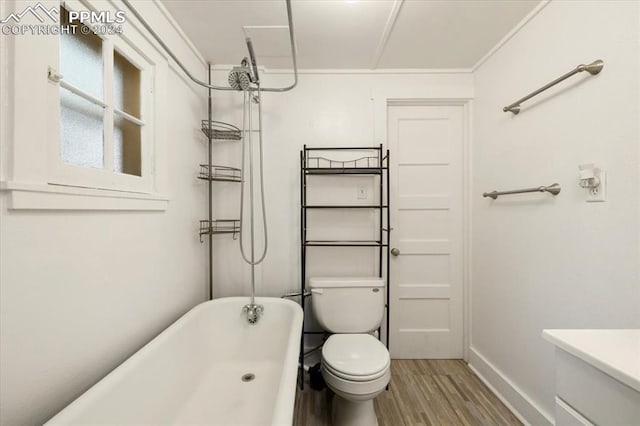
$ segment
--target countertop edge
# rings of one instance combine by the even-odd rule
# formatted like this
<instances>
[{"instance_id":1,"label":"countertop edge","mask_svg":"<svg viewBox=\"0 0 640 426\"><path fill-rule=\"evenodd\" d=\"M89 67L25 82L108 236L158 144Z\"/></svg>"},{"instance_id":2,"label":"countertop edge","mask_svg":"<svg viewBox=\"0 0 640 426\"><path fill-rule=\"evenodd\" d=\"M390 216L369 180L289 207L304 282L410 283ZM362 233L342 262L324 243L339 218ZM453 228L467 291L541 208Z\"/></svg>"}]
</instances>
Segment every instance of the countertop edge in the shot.
<instances>
[{"instance_id":1,"label":"countertop edge","mask_svg":"<svg viewBox=\"0 0 640 426\"><path fill-rule=\"evenodd\" d=\"M596 357L567 342L560 337L556 336L553 332L562 330L546 329L542 331L542 337L549 342L580 359L638 392L640 392L640 378L635 377Z\"/></svg>"}]
</instances>

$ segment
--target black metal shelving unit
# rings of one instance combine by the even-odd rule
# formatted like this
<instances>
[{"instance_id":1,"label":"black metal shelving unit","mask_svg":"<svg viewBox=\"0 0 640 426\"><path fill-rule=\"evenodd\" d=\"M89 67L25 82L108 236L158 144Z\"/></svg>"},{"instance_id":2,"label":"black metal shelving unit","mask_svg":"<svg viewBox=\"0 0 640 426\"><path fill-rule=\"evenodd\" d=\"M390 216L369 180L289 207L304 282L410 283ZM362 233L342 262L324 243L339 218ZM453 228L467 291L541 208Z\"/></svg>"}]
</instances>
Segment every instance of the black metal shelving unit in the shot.
<instances>
[{"instance_id":1,"label":"black metal shelving unit","mask_svg":"<svg viewBox=\"0 0 640 426\"><path fill-rule=\"evenodd\" d=\"M201 130L207 138L207 164L200 164L198 179L207 181L208 196L207 211L207 219L200 220L199 237L202 244L203 236L207 236L208 248L208 275L209 299L213 299L213 235L220 234L232 234L235 240L240 230L240 219L213 219L213 182L241 182L241 170L237 168L212 164L213 154L213 141L240 141L243 137L242 131L236 126L226 123L213 120L212 95L212 89L208 88L208 115L206 120L201 120ZM208 81L211 85L211 69L209 66Z\"/></svg>"},{"instance_id":2,"label":"black metal shelving unit","mask_svg":"<svg viewBox=\"0 0 640 426\"><path fill-rule=\"evenodd\" d=\"M382 145L375 147L309 147L305 145L300 152L300 167L301 179L300 183L301 245L301 294L305 294L307 276L306 278L307 247L353 247L374 248L378 249L378 276L385 279L386 300L385 304L386 320L386 337L385 345L389 348L389 319L390 291L389 280L390 238L390 229L389 150L384 150ZM311 209L371 209L379 212L379 226L376 239L368 240L308 240L307 235L307 212ZM307 180L310 175L350 175L379 176L378 182L379 202L374 204L320 205L307 203ZM315 331L306 331L303 323L303 330L300 348L300 362L299 379L300 389L304 389L304 336L308 334L319 334ZM346 151L353 152L357 158L352 160L340 160L328 158L318 155L322 153L341 152ZM301 300L302 309L305 310L305 296ZM358 153L366 154L360 157Z\"/></svg>"}]
</instances>

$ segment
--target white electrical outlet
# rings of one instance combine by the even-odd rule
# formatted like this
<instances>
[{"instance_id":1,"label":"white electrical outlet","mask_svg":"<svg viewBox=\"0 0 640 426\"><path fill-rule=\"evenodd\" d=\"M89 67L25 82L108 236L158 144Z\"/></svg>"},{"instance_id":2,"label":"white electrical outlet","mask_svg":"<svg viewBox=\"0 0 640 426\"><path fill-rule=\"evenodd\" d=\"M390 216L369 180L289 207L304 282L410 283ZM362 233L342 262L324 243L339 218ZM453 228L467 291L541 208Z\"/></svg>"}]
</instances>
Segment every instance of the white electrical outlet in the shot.
<instances>
[{"instance_id":1,"label":"white electrical outlet","mask_svg":"<svg viewBox=\"0 0 640 426\"><path fill-rule=\"evenodd\" d=\"M587 197L586 202L606 202L606 191L607 187L606 172L600 170L599 174L600 184L596 187L587 189Z\"/></svg>"},{"instance_id":2,"label":"white electrical outlet","mask_svg":"<svg viewBox=\"0 0 640 426\"><path fill-rule=\"evenodd\" d=\"M363 184L359 184L361 185L357 185L357 199L363 199L363 200L368 198L367 191L367 186Z\"/></svg>"}]
</instances>

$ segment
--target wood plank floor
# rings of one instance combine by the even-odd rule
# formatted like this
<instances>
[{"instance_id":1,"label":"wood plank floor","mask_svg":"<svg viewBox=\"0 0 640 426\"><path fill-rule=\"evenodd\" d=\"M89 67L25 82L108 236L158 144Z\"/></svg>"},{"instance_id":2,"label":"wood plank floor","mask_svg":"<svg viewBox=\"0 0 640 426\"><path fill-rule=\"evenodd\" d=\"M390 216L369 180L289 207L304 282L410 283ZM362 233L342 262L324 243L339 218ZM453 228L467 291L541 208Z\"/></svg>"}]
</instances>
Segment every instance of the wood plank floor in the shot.
<instances>
[{"instance_id":1,"label":"wood plank floor","mask_svg":"<svg viewBox=\"0 0 640 426\"><path fill-rule=\"evenodd\" d=\"M521 425L519 421L480 380L468 367L463 360L393 360L391 365L392 377L389 391L383 393L375 399L375 408L380 426L449 425ZM306 386L302 393L298 388L294 418L294 426L329 426L331 417L330 411L332 391L315 391Z\"/></svg>"}]
</instances>

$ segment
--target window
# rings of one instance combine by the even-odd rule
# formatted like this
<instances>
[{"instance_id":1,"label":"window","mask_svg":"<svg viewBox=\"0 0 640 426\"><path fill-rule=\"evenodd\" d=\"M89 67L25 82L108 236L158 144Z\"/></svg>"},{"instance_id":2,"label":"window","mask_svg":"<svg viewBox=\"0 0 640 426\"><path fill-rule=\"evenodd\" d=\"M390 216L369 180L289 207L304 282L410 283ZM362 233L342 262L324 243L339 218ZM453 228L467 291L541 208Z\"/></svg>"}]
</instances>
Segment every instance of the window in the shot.
<instances>
[{"instance_id":1,"label":"window","mask_svg":"<svg viewBox=\"0 0 640 426\"><path fill-rule=\"evenodd\" d=\"M60 86L60 157L64 164L105 170L128 175L142 176L141 151L143 124L142 119L141 85L142 71L111 43L105 41L79 21L71 21L67 9L60 7L61 26L76 28L60 35L60 72L63 77Z\"/></svg>"},{"instance_id":2,"label":"window","mask_svg":"<svg viewBox=\"0 0 640 426\"><path fill-rule=\"evenodd\" d=\"M114 111L116 115L114 122L114 171L117 172L141 176L141 132L143 123L140 119L140 71L116 50L114 54Z\"/></svg>"},{"instance_id":3,"label":"window","mask_svg":"<svg viewBox=\"0 0 640 426\"><path fill-rule=\"evenodd\" d=\"M102 31L94 31L77 21L70 22L70 12L92 11L97 16L119 13L119 3L93 0L65 0L58 5L60 27L75 26L75 30L48 34L3 36L0 45L0 118L5 125L0 128L0 135L8 148L2 159L7 166L0 169L0 190L10 191L8 207L13 209L164 210L168 204L167 110L166 101L169 61L160 49L128 15L122 33L105 35ZM0 0L0 17L15 11Z\"/></svg>"}]
</instances>

